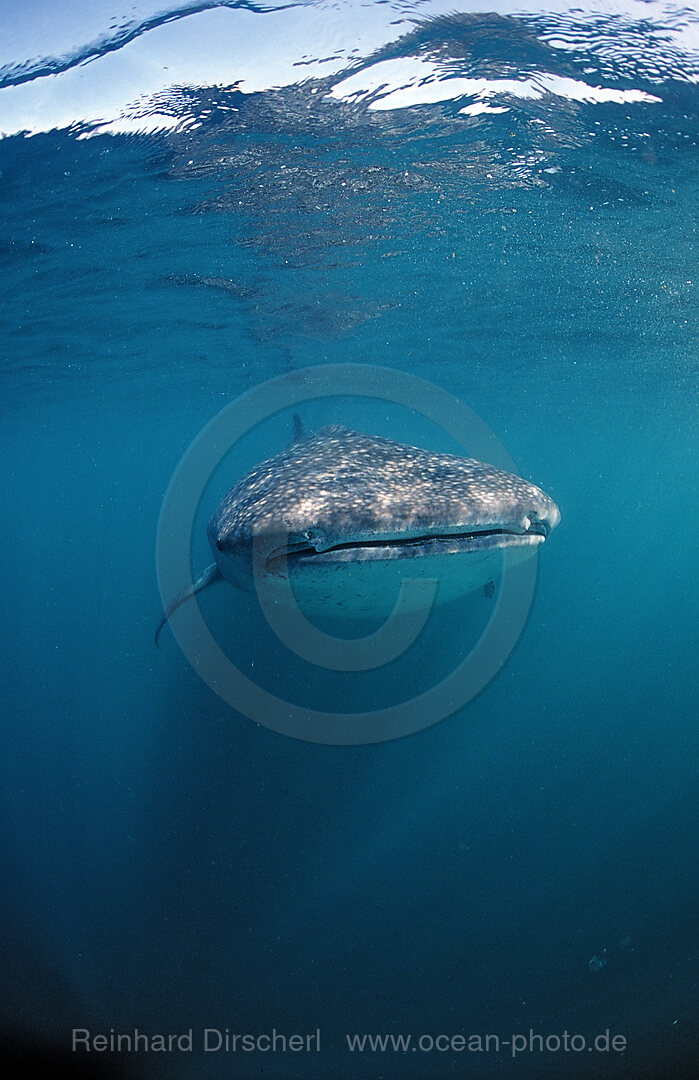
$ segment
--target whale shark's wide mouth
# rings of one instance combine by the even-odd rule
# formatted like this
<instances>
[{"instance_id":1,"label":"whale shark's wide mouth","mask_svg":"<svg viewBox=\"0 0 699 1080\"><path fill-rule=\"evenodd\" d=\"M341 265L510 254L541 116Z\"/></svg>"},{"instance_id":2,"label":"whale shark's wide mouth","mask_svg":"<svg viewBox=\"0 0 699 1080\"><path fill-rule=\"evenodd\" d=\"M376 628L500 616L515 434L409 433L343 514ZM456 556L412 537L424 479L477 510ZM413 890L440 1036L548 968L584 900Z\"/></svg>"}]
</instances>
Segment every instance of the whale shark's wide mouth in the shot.
<instances>
[{"instance_id":1,"label":"whale shark's wide mouth","mask_svg":"<svg viewBox=\"0 0 699 1080\"><path fill-rule=\"evenodd\" d=\"M310 543L304 542L282 544L267 555L266 561L271 570L284 559L293 564L303 564L325 562L371 561L381 559L410 558L433 555L473 553L516 546L538 545L546 540L550 530L548 522L540 520L531 523L526 530L497 526L470 531L374 537L370 539L347 540L326 546L319 550Z\"/></svg>"}]
</instances>

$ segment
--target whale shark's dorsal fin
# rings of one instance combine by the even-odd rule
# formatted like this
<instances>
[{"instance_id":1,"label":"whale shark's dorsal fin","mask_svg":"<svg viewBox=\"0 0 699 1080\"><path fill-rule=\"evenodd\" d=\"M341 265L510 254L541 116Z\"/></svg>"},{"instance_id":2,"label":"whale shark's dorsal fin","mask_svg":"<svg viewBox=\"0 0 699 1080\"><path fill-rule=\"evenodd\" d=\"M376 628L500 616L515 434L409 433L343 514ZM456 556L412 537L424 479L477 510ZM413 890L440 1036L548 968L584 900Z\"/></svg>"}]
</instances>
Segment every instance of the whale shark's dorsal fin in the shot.
<instances>
[{"instance_id":1,"label":"whale shark's dorsal fin","mask_svg":"<svg viewBox=\"0 0 699 1080\"><path fill-rule=\"evenodd\" d=\"M302 440L306 437L306 431L302 419L298 413L293 413L293 431L292 442L296 443Z\"/></svg>"},{"instance_id":2,"label":"whale shark's dorsal fin","mask_svg":"<svg viewBox=\"0 0 699 1080\"><path fill-rule=\"evenodd\" d=\"M169 605L155 633L155 645L158 646L160 632L175 610L188 599L217 581L223 579L218 565L214 563L207 567L194 583L182 590Z\"/></svg>"}]
</instances>

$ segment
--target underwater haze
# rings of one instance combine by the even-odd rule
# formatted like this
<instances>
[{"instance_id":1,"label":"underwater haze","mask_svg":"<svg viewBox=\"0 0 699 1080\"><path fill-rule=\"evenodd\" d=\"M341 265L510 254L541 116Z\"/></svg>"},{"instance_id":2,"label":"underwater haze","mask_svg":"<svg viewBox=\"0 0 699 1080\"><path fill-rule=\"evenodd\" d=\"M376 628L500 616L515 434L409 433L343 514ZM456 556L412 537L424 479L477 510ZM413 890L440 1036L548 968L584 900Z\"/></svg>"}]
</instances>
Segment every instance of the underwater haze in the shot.
<instances>
[{"instance_id":1,"label":"underwater haze","mask_svg":"<svg viewBox=\"0 0 699 1080\"><path fill-rule=\"evenodd\" d=\"M699 21L696 11L672 2L389 0L290 3L20 0L0 6L0 210L4 665L0 778L2 844L0 1029L12 1069L157 1080L446 1080L450 1078L674 1078L694 1075L699 997L697 965L697 268L696 244ZM185 450L222 408L270 379L348 363L420 377L458 399L490 427L522 472L556 501L563 519L539 553L536 595L517 646L482 692L421 732L371 745L326 745L278 733L222 700L187 660L169 626L152 642L162 611L154 552L163 496ZM278 642L251 596L223 583L201 597L201 611L240 667L266 691L330 712L398 703L443 679L473 645L499 598L480 594L431 618L410 653L366 677L317 671ZM210 563L205 523L234 480L290 443L296 411L310 432L332 422L437 451L473 453L416 409L367 397L358 367L356 392L286 405L243 437L206 484L192 532L192 574ZM161 1050L155 1036L182 1040Z\"/></svg>"}]
</instances>

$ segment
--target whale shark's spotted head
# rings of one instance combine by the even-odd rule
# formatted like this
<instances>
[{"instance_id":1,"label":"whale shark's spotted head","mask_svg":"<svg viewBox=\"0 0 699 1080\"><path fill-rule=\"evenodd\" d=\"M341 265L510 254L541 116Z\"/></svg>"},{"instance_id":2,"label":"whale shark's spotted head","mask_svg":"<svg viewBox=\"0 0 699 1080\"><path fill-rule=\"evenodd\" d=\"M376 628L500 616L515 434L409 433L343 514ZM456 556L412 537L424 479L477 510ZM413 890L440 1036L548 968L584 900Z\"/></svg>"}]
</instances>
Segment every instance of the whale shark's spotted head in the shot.
<instances>
[{"instance_id":1,"label":"whale shark's spotted head","mask_svg":"<svg viewBox=\"0 0 699 1080\"><path fill-rule=\"evenodd\" d=\"M165 618L186 598L221 576L239 585L251 568L253 558L262 559L262 574L271 580L288 570L297 595L317 610L337 602L341 592L343 613L369 614L378 592L393 589L400 578L402 560L410 559L409 576L439 578L442 597L448 598L472 592L497 576L503 550L509 550L510 558L521 559L534 554L561 520L557 505L541 489L518 476L473 459L421 449L333 425L298 440L282 452L256 466L230 489L209 521L207 533L216 562L187 590L174 600Z\"/></svg>"},{"instance_id":2,"label":"whale shark's spotted head","mask_svg":"<svg viewBox=\"0 0 699 1080\"><path fill-rule=\"evenodd\" d=\"M209 522L208 535L214 554L242 553L253 541L265 538L270 560L283 554L292 563L339 562L413 558L440 550L456 553L515 546L535 548L542 543L561 519L557 506L541 489L517 476L482 462L449 454L431 452L333 425L291 445L287 450L253 469L228 492Z\"/></svg>"}]
</instances>

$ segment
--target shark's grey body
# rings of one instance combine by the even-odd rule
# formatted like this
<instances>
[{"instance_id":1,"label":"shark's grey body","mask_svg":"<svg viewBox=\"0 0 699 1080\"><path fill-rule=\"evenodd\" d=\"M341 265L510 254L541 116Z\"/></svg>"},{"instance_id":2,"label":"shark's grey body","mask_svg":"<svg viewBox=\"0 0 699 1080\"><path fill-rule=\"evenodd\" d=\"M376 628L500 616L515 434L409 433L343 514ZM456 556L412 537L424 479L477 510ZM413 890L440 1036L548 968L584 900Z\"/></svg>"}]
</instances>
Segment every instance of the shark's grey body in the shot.
<instances>
[{"instance_id":1,"label":"shark's grey body","mask_svg":"<svg viewBox=\"0 0 699 1080\"><path fill-rule=\"evenodd\" d=\"M504 548L519 560L533 554L561 519L557 506L541 489L517 476L478 461L454 455L431 452L334 425L294 442L288 449L255 467L231 488L211 518L206 532L216 561L170 605L158 631L181 602L221 577L239 585L249 580L254 565L257 581L272 587L288 571L297 599L310 614L340 610L343 616L372 614L380 593L392 592L404 577L426 577L439 580L439 597L446 600L475 591L497 575Z\"/></svg>"}]
</instances>

